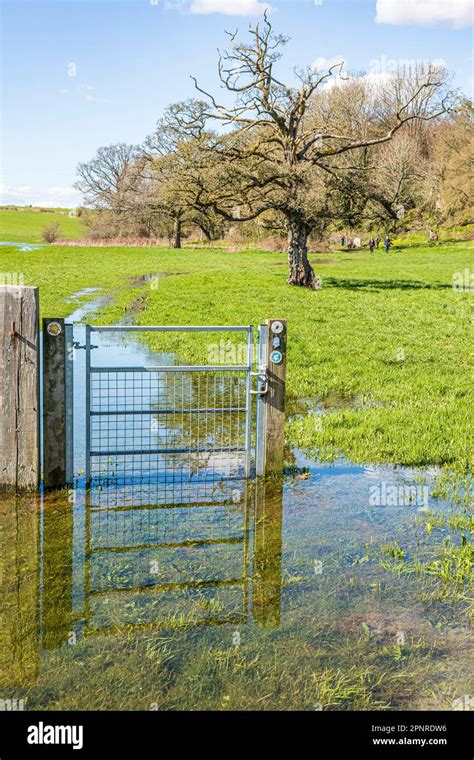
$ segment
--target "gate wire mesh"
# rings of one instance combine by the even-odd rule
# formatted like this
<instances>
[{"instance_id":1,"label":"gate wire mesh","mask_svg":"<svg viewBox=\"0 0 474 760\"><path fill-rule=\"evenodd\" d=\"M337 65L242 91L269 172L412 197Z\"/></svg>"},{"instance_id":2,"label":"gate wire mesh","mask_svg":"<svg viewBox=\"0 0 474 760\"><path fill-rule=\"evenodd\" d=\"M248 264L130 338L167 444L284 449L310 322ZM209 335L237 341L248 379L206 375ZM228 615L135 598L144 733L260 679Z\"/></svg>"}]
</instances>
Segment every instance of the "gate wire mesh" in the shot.
<instances>
[{"instance_id":1,"label":"gate wire mesh","mask_svg":"<svg viewBox=\"0 0 474 760\"><path fill-rule=\"evenodd\" d=\"M86 340L88 348L88 479L90 484L86 517L86 630L90 633L105 633L122 628L184 627L242 622L247 614L248 560L248 520L246 475L249 467L251 403L250 387L252 332L248 327L249 362L247 367L158 368L90 367L90 332Z\"/></svg>"},{"instance_id":2,"label":"gate wire mesh","mask_svg":"<svg viewBox=\"0 0 474 760\"><path fill-rule=\"evenodd\" d=\"M111 371L93 368L91 372L90 446L91 476L127 480L153 476L164 479L166 483L204 477L214 482L220 478L243 477L247 451L246 443L247 407L247 372L210 371L191 373L127 369Z\"/></svg>"},{"instance_id":3,"label":"gate wire mesh","mask_svg":"<svg viewBox=\"0 0 474 760\"><path fill-rule=\"evenodd\" d=\"M171 483L201 480L214 482L224 479L248 476L250 468L251 425L252 409L251 379L253 359L253 327L210 328L139 328L128 327L108 328L86 326L86 360L87 382L86 419L87 429L86 476L88 481L112 479L116 482L129 483L149 479ZM246 332L247 364L243 366L206 366L104 367L91 365L91 332L121 333L147 330L163 332Z\"/></svg>"}]
</instances>

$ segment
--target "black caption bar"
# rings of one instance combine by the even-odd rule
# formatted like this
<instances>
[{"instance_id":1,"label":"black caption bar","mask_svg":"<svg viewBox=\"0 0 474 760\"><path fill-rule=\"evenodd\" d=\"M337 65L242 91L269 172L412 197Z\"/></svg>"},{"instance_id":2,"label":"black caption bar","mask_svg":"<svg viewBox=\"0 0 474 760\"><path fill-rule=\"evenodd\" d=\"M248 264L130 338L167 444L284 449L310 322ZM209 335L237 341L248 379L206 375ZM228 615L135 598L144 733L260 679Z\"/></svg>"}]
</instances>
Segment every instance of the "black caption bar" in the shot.
<instances>
[{"instance_id":1,"label":"black caption bar","mask_svg":"<svg viewBox=\"0 0 474 760\"><path fill-rule=\"evenodd\" d=\"M275 747L281 749L281 741L293 743L296 751L305 742L307 753L313 746L312 758L330 750L339 755L351 757L354 752L361 751L370 757L463 758L472 758L472 712L322 712L254 713L152 712L0 712L0 760L16 760L21 757L97 757L99 752L116 753L118 757L142 757L145 747L154 748L154 756L166 747L168 753L174 742L181 753L212 746L216 753L228 752L233 735L241 741L247 728L251 733L252 754L259 745L267 752ZM220 747L221 731L226 731L226 743Z\"/></svg>"}]
</instances>

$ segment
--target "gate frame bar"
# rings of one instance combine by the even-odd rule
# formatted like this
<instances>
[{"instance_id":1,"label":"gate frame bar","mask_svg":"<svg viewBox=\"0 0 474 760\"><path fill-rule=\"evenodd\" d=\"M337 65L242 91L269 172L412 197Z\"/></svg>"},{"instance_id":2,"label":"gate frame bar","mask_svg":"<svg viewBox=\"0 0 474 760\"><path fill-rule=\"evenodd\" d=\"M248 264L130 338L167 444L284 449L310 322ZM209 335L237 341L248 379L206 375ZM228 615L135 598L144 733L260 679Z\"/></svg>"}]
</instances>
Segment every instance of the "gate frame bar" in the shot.
<instances>
[{"instance_id":1,"label":"gate frame bar","mask_svg":"<svg viewBox=\"0 0 474 760\"><path fill-rule=\"evenodd\" d=\"M86 415L85 426L85 474L86 484L89 484L91 480L91 464L90 460L91 442L91 383L91 325L85 325L85 347L86 357L85 362L86 384L86 407L85 411Z\"/></svg>"},{"instance_id":2,"label":"gate frame bar","mask_svg":"<svg viewBox=\"0 0 474 760\"><path fill-rule=\"evenodd\" d=\"M256 392L256 429L255 452L255 469L257 478L265 475L265 428L266 396L268 392L268 325L261 323L258 328L257 383L258 381L258 389Z\"/></svg>"}]
</instances>

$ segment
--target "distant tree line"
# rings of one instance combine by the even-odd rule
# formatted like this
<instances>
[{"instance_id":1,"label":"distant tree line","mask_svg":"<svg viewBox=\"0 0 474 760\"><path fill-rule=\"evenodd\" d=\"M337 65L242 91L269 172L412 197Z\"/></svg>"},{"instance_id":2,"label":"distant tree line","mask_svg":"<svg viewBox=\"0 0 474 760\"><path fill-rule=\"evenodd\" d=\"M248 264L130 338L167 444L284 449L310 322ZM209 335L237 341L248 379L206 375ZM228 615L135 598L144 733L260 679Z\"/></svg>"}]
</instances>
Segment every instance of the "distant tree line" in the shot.
<instances>
[{"instance_id":1,"label":"distant tree line","mask_svg":"<svg viewBox=\"0 0 474 760\"><path fill-rule=\"evenodd\" d=\"M315 288L317 280L308 259L308 241L338 229L379 227L389 232L421 223L462 225L472 222L471 210L473 118L472 105L450 89L446 70L424 65L376 81L364 75L344 75L342 62L323 72L311 67L295 71L291 85L280 80L277 65L288 38L275 34L267 17L262 22L250 28L249 40L240 41L231 33L229 51L220 55L218 69L220 84L227 94L223 103L195 82L198 98L171 105L142 145L117 144L100 148L92 161L79 164L77 188L83 193L86 206L95 211L87 219L92 237L166 237L178 249L184 238L199 229L201 237L212 241L241 225L249 237L266 234L287 239L290 284Z\"/></svg>"}]
</instances>

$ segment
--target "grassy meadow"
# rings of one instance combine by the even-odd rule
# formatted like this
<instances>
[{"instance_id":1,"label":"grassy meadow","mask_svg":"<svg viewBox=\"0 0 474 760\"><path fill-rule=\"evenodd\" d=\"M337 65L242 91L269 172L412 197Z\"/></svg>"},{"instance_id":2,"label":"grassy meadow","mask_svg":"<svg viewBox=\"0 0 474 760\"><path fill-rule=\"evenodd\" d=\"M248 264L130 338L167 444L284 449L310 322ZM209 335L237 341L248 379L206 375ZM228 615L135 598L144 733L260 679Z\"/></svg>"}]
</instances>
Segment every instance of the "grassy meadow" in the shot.
<instances>
[{"instance_id":1,"label":"grassy meadow","mask_svg":"<svg viewBox=\"0 0 474 760\"><path fill-rule=\"evenodd\" d=\"M44 228L53 222L59 223L61 237L72 239L78 239L82 237L83 231L78 217L68 218L66 209L51 209L47 212L42 212L38 210L18 208L18 210L0 209L0 240L12 242L42 243L42 232Z\"/></svg>"},{"instance_id":2,"label":"grassy meadow","mask_svg":"<svg viewBox=\"0 0 474 760\"><path fill-rule=\"evenodd\" d=\"M69 296L91 286L110 294L110 302L91 321L113 323L129 311L138 324L256 324L271 316L289 319L288 391L291 398L299 403L321 404L325 412L322 428L313 414L297 416L288 426L288 441L326 460L344 454L354 461L414 465L447 465L465 473L472 461L472 373L471 290L453 290L453 276L473 268L474 244L465 242L448 245L395 247L390 254L362 252L315 254L310 259L323 280L323 290L314 292L286 286L285 254L251 250L238 253L217 249L179 251L160 248L47 247L28 253L5 247L0 250L0 273L16 272L26 283L40 286L43 315L66 316L73 310ZM155 346L178 352L187 360L207 360L210 344L181 336L157 336ZM149 282L132 279L150 274Z\"/></svg>"}]
</instances>

